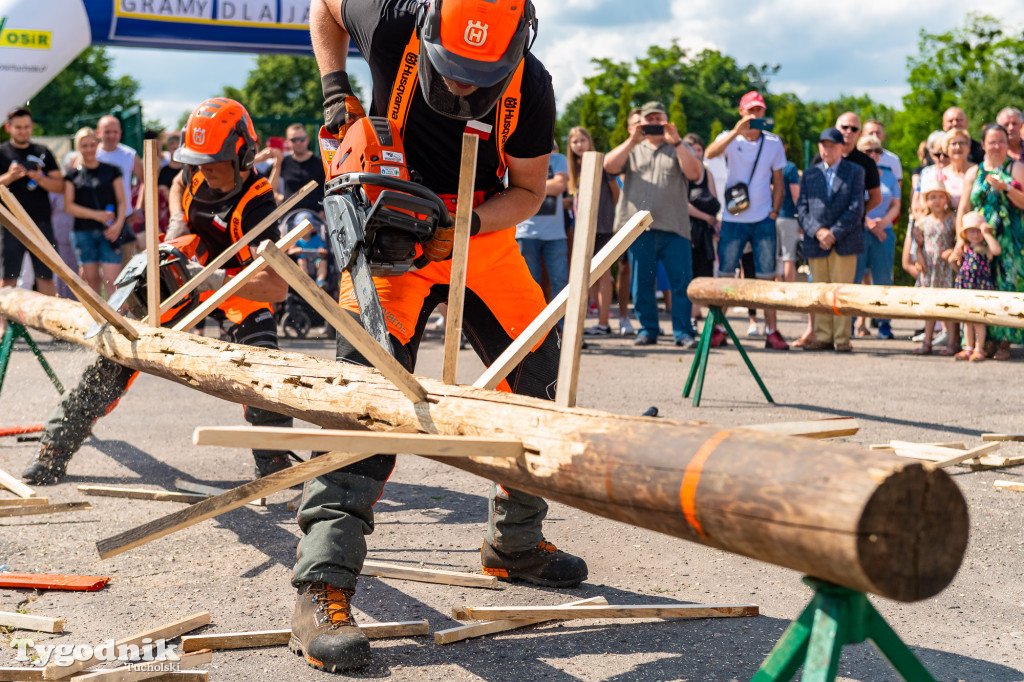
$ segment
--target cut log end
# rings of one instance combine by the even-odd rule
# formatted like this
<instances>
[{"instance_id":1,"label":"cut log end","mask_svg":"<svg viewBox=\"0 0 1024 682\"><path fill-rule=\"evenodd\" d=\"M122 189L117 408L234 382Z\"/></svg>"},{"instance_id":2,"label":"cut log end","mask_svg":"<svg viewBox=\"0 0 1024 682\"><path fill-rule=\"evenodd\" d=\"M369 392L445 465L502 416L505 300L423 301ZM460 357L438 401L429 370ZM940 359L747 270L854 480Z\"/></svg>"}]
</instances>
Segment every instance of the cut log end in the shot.
<instances>
[{"instance_id":1,"label":"cut log end","mask_svg":"<svg viewBox=\"0 0 1024 682\"><path fill-rule=\"evenodd\" d=\"M898 468L878 487L865 506L859 523L858 554L863 571L876 588L877 594L897 600L909 602L929 598L939 593L952 581L959 569L967 546L969 523L967 504L959 488L950 476L943 471L915 463Z\"/></svg>"}]
</instances>

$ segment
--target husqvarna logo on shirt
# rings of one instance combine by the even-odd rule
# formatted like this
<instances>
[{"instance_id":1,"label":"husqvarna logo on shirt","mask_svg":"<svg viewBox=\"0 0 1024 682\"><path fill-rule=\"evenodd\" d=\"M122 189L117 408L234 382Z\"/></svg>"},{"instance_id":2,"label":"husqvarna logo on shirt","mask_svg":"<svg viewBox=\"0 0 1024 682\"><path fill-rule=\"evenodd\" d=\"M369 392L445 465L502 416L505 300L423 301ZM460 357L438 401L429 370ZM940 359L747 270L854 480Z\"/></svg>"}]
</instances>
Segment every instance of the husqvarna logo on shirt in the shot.
<instances>
[{"instance_id":1,"label":"husqvarna logo on shirt","mask_svg":"<svg viewBox=\"0 0 1024 682\"><path fill-rule=\"evenodd\" d=\"M205 143L205 129L201 128L193 128L192 135L192 141L194 145L201 146Z\"/></svg>"},{"instance_id":2,"label":"husqvarna logo on shirt","mask_svg":"<svg viewBox=\"0 0 1024 682\"><path fill-rule=\"evenodd\" d=\"M486 40L487 35L488 25L478 21L474 21L470 20L467 25L464 36L464 40L468 45L476 47L483 45Z\"/></svg>"}]
</instances>

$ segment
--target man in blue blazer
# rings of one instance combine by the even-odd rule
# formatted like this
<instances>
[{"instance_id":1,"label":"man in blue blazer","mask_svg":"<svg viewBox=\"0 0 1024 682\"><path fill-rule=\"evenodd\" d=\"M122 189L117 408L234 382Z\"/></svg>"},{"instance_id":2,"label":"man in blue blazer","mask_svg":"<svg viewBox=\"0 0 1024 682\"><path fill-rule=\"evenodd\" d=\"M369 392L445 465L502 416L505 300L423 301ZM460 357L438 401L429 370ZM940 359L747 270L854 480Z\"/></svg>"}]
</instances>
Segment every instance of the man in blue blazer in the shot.
<instances>
[{"instance_id":1,"label":"man in blue blazer","mask_svg":"<svg viewBox=\"0 0 1024 682\"><path fill-rule=\"evenodd\" d=\"M820 283L853 283L855 274L857 255L863 251L863 225L865 182L864 170L856 164L843 160L844 138L839 130L833 127L822 131L818 145L821 161L806 170L801 180L797 210L799 223L804 234L803 246L813 281ZM815 338L803 345L804 351L834 350L838 352L852 352L850 318L819 313L815 317Z\"/></svg>"}]
</instances>

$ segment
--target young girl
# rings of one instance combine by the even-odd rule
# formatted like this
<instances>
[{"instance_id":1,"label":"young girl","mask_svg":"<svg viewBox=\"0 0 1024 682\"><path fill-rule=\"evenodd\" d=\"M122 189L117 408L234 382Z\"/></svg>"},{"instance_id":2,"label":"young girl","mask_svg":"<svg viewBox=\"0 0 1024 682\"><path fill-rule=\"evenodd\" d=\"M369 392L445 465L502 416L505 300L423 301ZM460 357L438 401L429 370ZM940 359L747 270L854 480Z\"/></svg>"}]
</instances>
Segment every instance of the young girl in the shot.
<instances>
[{"instance_id":1,"label":"young girl","mask_svg":"<svg viewBox=\"0 0 1024 682\"><path fill-rule=\"evenodd\" d=\"M916 229L920 230L923 238L923 248L918 254L920 262L920 286L938 288L952 288L956 272L948 260L955 244L955 214L952 209L951 198L940 177L930 175L922 180L920 191L923 206L916 222ZM933 320L926 320L925 335L921 348L914 351L915 355L931 355L935 324ZM957 334L950 324L944 322L947 332L947 347L939 352L943 355L953 355L956 351Z\"/></svg>"},{"instance_id":2,"label":"young girl","mask_svg":"<svg viewBox=\"0 0 1024 682\"><path fill-rule=\"evenodd\" d=\"M971 211L964 215L958 237L964 242L963 261L955 280L955 288L963 289L994 290L994 285L990 264L992 258L1001 254L1001 247L994 235L994 231L979 212ZM955 360L966 360L977 362L985 359L984 346L986 334L986 325L982 323L964 323L966 348L955 356ZM950 253L950 260L953 261L954 255Z\"/></svg>"}]
</instances>

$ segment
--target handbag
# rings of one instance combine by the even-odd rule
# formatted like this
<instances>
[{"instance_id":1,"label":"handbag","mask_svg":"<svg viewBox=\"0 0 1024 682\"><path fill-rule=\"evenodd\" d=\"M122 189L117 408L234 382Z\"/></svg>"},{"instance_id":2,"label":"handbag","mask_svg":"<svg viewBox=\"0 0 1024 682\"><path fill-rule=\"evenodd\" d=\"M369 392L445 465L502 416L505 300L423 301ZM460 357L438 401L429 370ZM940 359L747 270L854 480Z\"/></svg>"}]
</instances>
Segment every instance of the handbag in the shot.
<instances>
[{"instance_id":1,"label":"handbag","mask_svg":"<svg viewBox=\"0 0 1024 682\"><path fill-rule=\"evenodd\" d=\"M737 215L750 208L749 189L748 184L752 179L763 148L764 138L762 133L756 157L747 183L740 182L726 188L724 194L726 209L731 215Z\"/></svg>"}]
</instances>

